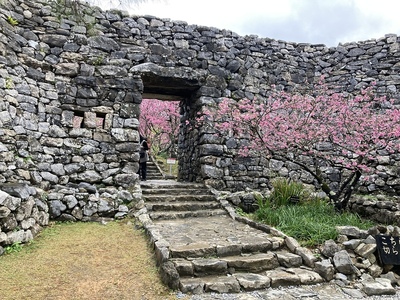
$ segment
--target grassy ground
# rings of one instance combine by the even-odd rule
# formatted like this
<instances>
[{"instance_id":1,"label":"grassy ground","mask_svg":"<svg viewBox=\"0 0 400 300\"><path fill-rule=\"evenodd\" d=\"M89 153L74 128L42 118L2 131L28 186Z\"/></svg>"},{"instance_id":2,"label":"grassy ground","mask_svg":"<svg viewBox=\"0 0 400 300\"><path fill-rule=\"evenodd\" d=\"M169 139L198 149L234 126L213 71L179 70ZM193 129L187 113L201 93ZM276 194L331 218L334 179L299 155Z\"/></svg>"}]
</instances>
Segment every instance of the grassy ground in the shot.
<instances>
[{"instance_id":1,"label":"grassy ground","mask_svg":"<svg viewBox=\"0 0 400 300\"><path fill-rule=\"evenodd\" d=\"M143 233L133 229L132 223L126 220L118 222L111 222L106 225L95 223L87 223L55 224L45 230L29 245L24 247L21 251L0 256L0 299L4 300L19 299L80 299L88 299L93 300L102 299L176 299L175 294L166 288L160 281L152 252Z\"/></svg>"}]
</instances>

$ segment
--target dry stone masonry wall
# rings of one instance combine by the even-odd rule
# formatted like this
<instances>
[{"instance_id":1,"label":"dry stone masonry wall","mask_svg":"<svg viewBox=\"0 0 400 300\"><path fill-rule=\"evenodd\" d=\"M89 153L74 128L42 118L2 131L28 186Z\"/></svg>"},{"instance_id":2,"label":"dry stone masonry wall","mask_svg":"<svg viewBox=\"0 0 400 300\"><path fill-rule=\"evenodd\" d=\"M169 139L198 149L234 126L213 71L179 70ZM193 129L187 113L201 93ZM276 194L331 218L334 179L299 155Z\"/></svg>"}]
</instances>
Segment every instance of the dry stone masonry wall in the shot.
<instances>
[{"instance_id":1,"label":"dry stone masonry wall","mask_svg":"<svg viewBox=\"0 0 400 300\"><path fill-rule=\"evenodd\" d=\"M308 183L313 183L300 171L276 161L266 162L259 159L242 159L235 156L238 143L234 140L223 141L195 124L195 117L203 108L216 103L224 97L236 99L247 98L266 98L273 84L288 91L303 91L324 75L328 84L340 90L356 93L375 80L377 91L399 100L400 76L400 38L391 33L382 38L330 47L322 45L299 44L251 36L241 36L231 31L148 16L133 16L121 11L102 11L82 4L77 17L66 9L53 9L47 1L3 0L0 6L0 189L8 184L28 185L40 191L31 195L36 202L37 210L46 212L42 204L47 205L51 217L65 219L92 219L97 217L123 215L139 190L137 184L140 103L144 96L179 100L181 104L182 126L179 138L179 179L187 181L201 181L220 189L240 190L245 187L260 188L268 184L270 171L301 178ZM364 189L368 191L382 190L396 193L400 188L398 163L400 156L381 153L378 176L374 177ZM4 220L19 209L7 206L0 218L2 232L9 232ZM334 170L327 170L333 183L336 179ZM131 187L134 196L127 196L124 191Z\"/></svg>"}]
</instances>

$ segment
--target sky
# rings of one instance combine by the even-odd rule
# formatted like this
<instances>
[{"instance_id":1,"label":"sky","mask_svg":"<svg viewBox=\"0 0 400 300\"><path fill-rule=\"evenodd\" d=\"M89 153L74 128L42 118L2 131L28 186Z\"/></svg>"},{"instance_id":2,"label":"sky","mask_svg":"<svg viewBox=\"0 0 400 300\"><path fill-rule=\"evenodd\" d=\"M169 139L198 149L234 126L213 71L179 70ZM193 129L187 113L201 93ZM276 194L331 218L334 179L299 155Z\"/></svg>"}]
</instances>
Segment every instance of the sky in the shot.
<instances>
[{"instance_id":1,"label":"sky","mask_svg":"<svg viewBox=\"0 0 400 300\"><path fill-rule=\"evenodd\" d=\"M330 47L350 42L355 42L381 38L388 34L395 34L400 35L400 19L399 14L400 0L247 0L243 1L235 0L138 0L142 3L134 5L127 4L133 0L93 0L103 9L116 8L129 11L130 15L149 15L174 20L185 21L189 24L201 25L230 30L241 35L257 35L262 38L269 38L299 43L324 44ZM122 1L122 6L118 5Z\"/></svg>"}]
</instances>

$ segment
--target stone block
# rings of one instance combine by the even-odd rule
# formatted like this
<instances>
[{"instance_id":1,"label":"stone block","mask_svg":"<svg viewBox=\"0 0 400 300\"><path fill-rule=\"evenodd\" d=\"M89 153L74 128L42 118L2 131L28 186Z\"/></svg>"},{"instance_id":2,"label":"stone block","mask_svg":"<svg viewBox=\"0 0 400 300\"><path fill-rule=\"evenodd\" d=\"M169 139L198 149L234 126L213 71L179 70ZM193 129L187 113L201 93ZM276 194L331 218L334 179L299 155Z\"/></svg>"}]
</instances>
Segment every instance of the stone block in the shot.
<instances>
[{"instance_id":1,"label":"stone block","mask_svg":"<svg viewBox=\"0 0 400 300\"><path fill-rule=\"evenodd\" d=\"M376 243L374 244L368 244L362 243L353 251L357 254L365 258L367 258L376 251L377 247Z\"/></svg>"},{"instance_id":2,"label":"stone block","mask_svg":"<svg viewBox=\"0 0 400 300\"><path fill-rule=\"evenodd\" d=\"M358 272L357 268L354 265L350 256L346 250L341 250L334 255L333 259L334 265L338 272L348 275L354 274Z\"/></svg>"},{"instance_id":3,"label":"stone block","mask_svg":"<svg viewBox=\"0 0 400 300\"><path fill-rule=\"evenodd\" d=\"M325 280L329 281L333 279L335 274L335 269L333 265L330 261L331 260L323 260L319 262L316 262L315 265L315 271L322 276Z\"/></svg>"},{"instance_id":4,"label":"stone block","mask_svg":"<svg viewBox=\"0 0 400 300\"><path fill-rule=\"evenodd\" d=\"M308 248L300 247L296 249L296 254L300 255L302 257L303 261L304 264L309 267L313 268L315 263L317 260L314 254Z\"/></svg>"},{"instance_id":5,"label":"stone block","mask_svg":"<svg viewBox=\"0 0 400 300\"><path fill-rule=\"evenodd\" d=\"M378 279L363 281L362 284L362 290L367 296L388 295L394 295L396 294L396 290L392 287L390 280L385 278L376 278Z\"/></svg>"},{"instance_id":6,"label":"stone block","mask_svg":"<svg viewBox=\"0 0 400 300\"><path fill-rule=\"evenodd\" d=\"M271 283L271 279L268 277L260 274L248 273L236 273L232 275L236 278L240 285L243 290L247 291L258 290L262 289L269 288Z\"/></svg>"},{"instance_id":7,"label":"stone block","mask_svg":"<svg viewBox=\"0 0 400 300\"><path fill-rule=\"evenodd\" d=\"M302 264L302 260L301 256L291 253L277 252L276 254L280 265L284 267L288 267L289 268L294 267L298 267Z\"/></svg>"},{"instance_id":8,"label":"stone block","mask_svg":"<svg viewBox=\"0 0 400 300\"><path fill-rule=\"evenodd\" d=\"M289 249L290 251L295 252L296 252L296 249L300 247L300 245L297 240L292 237L286 237L285 240L286 245Z\"/></svg>"},{"instance_id":9,"label":"stone block","mask_svg":"<svg viewBox=\"0 0 400 300\"><path fill-rule=\"evenodd\" d=\"M228 277L227 276L223 277L220 276L215 278L209 277L204 278L204 291L212 293L212 292L221 293L236 293L240 292L240 287L239 283L236 279L236 278L232 276Z\"/></svg>"},{"instance_id":10,"label":"stone block","mask_svg":"<svg viewBox=\"0 0 400 300\"><path fill-rule=\"evenodd\" d=\"M220 274L227 274L228 265L227 262L219 259L193 259L192 262L195 274L205 276L205 275Z\"/></svg>"}]
</instances>

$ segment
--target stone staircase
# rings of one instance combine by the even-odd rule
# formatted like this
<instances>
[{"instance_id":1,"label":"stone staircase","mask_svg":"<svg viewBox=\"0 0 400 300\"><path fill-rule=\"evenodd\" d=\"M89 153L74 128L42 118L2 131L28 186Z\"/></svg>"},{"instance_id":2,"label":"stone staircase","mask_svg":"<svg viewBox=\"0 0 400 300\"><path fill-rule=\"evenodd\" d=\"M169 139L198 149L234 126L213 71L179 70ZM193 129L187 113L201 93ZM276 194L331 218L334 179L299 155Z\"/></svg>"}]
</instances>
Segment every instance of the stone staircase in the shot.
<instances>
[{"instance_id":1,"label":"stone staircase","mask_svg":"<svg viewBox=\"0 0 400 300\"><path fill-rule=\"evenodd\" d=\"M141 184L146 213L141 213L138 217L150 237L160 269L162 279L169 287L180 290L184 293L198 294L211 292L224 293L232 293L284 286L315 284L324 281L322 277L311 268L312 260L309 253L296 252L293 242L282 234L267 226L258 224L235 214L233 208L225 201L219 201L203 184L187 183L181 183L173 181L165 180L161 181L146 181Z\"/></svg>"},{"instance_id":2,"label":"stone staircase","mask_svg":"<svg viewBox=\"0 0 400 300\"><path fill-rule=\"evenodd\" d=\"M154 161L153 157L152 159L151 158L147 163L147 180L160 180L164 179L164 177L161 171L157 165Z\"/></svg>"},{"instance_id":3,"label":"stone staircase","mask_svg":"<svg viewBox=\"0 0 400 300\"><path fill-rule=\"evenodd\" d=\"M227 213L216 200L214 195L203 185L197 184L181 184L174 181L165 181L164 185L162 185L150 181L141 184L142 192L149 215L152 220L158 220L173 219L195 217L204 217L216 215L222 215Z\"/></svg>"}]
</instances>

